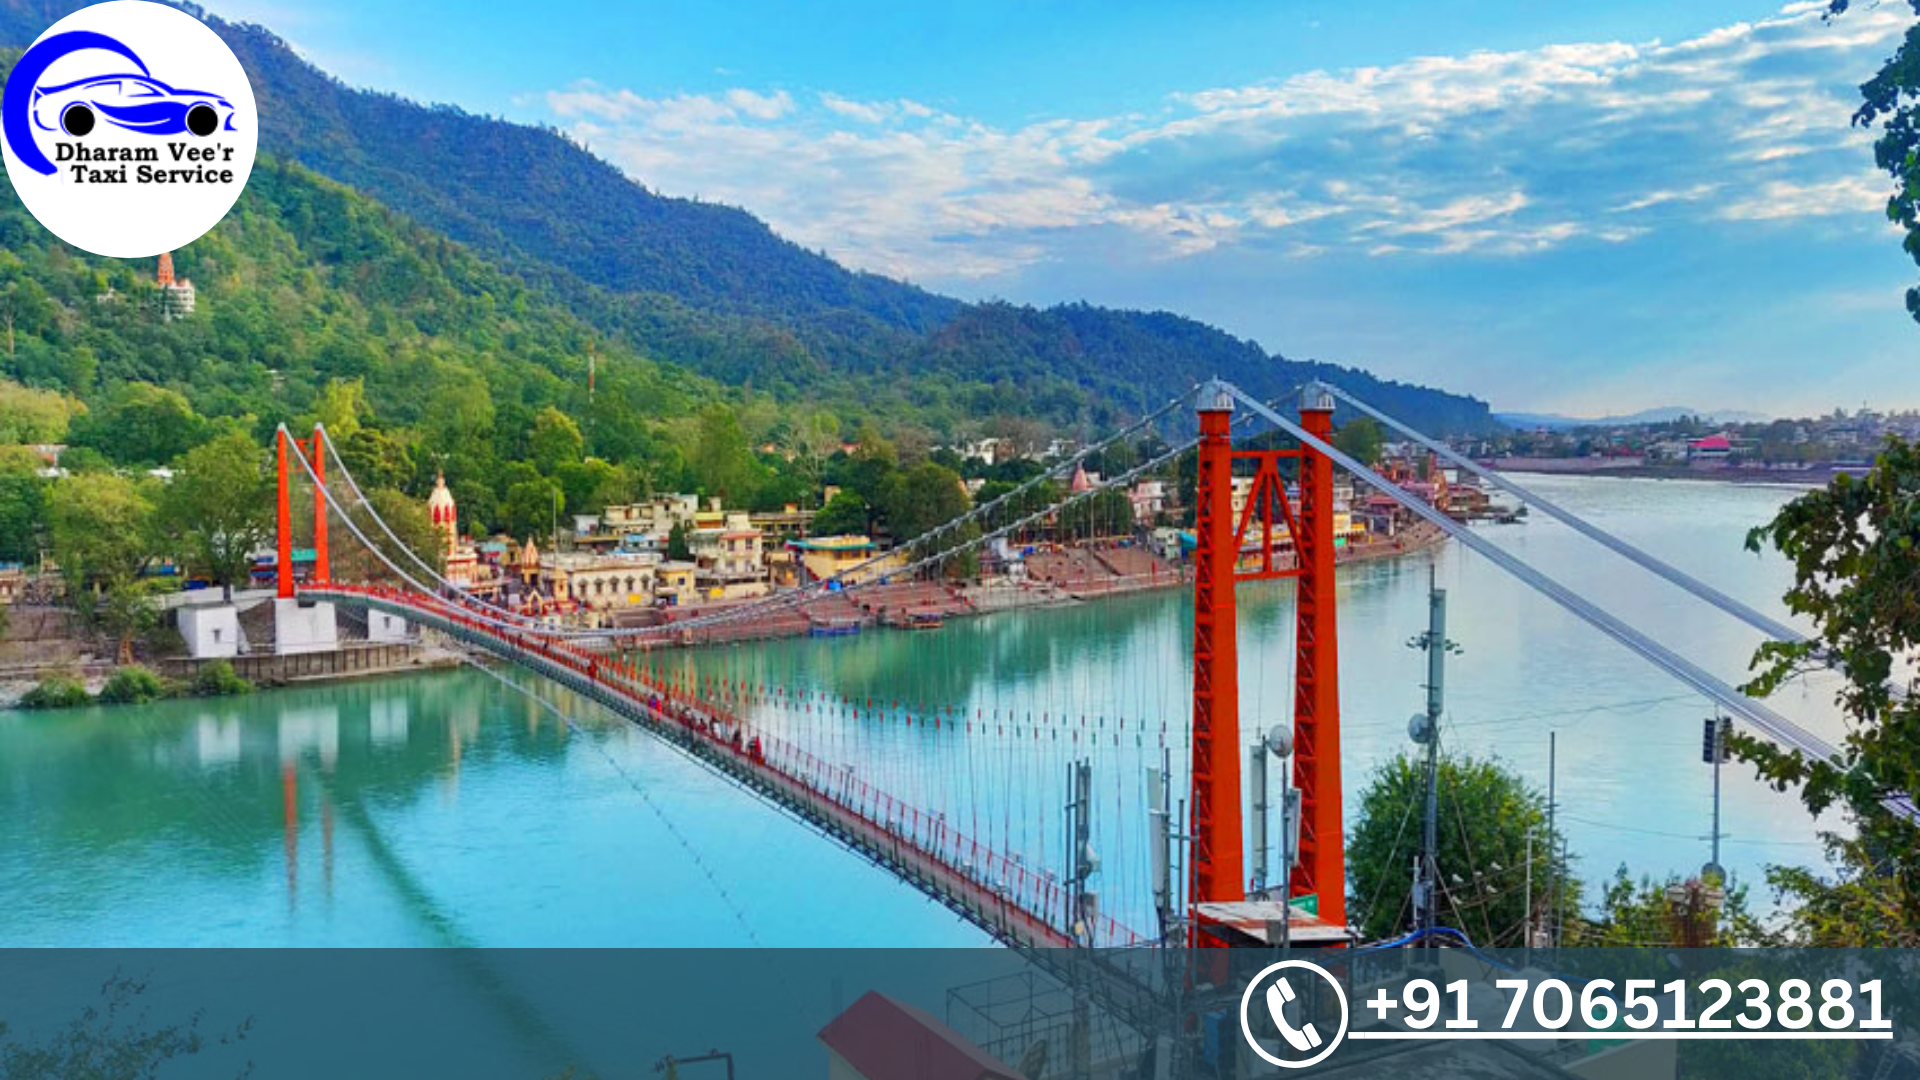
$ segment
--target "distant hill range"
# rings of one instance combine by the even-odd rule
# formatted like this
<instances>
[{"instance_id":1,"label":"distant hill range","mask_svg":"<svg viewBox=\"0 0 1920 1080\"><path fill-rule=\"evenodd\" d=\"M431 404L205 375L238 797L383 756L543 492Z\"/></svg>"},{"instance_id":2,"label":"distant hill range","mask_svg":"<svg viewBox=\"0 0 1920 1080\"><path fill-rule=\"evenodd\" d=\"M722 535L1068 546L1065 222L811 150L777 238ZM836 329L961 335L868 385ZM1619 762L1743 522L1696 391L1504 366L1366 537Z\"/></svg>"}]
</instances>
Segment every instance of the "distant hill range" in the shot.
<instances>
[{"instance_id":1,"label":"distant hill range","mask_svg":"<svg viewBox=\"0 0 1920 1080\"><path fill-rule=\"evenodd\" d=\"M1709 423L1743 423L1764 422L1772 418L1764 414L1730 409L1704 410L1681 406L1669 406L1643 410L1628 414L1590 418L1583 418L1547 413L1503 412L1494 414L1494 419L1508 426L1527 429L1567 430L1586 427L1618 427L1670 423L1685 417L1695 417Z\"/></svg>"},{"instance_id":2,"label":"distant hill range","mask_svg":"<svg viewBox=\"0 0 1920 1080\"><path fill-rule=\"evenodd\" d=\"M586 323L652 356L736 386L908 415L938 426L964 418L1022 414L1097 429L1147 409L1206 377L1219 374L1257 395L1273 397L1312 377L1330 380L1433 431L1459 432L1497 428L1486 402L1376 377L1354 368L1291 360L1175 313L1117 310L1078 304L1042 309L998 303L970 304L878 275L857 272L784 239L746 210L653 193L558 132L351 88L306 62L266 28L231 24L182 4L203 18L235 49L250 75L263 118L261 149L341 182L496 261L501 267L560 298ZM0 0L0 45L25 45L83 0Z\"/></svg>"}]
</instances>

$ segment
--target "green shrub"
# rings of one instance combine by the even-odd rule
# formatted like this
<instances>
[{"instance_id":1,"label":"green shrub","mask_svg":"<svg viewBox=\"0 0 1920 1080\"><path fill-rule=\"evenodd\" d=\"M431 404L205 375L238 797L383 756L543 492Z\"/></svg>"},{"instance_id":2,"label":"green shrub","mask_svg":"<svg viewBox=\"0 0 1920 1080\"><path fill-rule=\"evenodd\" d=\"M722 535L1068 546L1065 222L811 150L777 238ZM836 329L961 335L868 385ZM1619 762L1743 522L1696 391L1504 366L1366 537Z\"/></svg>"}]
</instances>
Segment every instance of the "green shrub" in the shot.
<instances>
[{"instance_id":1,"label":"green shrub","mask_svg":"<svg viewBox=\"0 0 1920 1080\"><path fill-rule=\"evenodd\" d=\"M50 709L80 707L90 703L91 699L85 688L78 680L62 675L49 675L19 700L20 707L28 709Z\"/></svg>"},{"instance_id":2,"label":"green shrub","mask_svg":"<svg viewBox=\"0 0 1920 1080\"><path fill-rule=\"evenodd\" d=\"M191 694L205 697L239 695L250 693L254 688L251 682L237 674L230 663L225 660L216 660L201 667L194 677L191 686Z\"/></svg>"},{"instance_id":3,"label":"green shrub","mask_svg":"<svg viewBox=\"0 0 1920 1080\"><path fill-rule=\"evenodd\" d=\"M98 696L99 702L115 704L143 703L170 696L173 689L165 679L148 668L137 664L118 668L110 677Z\"/></svg>"}]
</instances>

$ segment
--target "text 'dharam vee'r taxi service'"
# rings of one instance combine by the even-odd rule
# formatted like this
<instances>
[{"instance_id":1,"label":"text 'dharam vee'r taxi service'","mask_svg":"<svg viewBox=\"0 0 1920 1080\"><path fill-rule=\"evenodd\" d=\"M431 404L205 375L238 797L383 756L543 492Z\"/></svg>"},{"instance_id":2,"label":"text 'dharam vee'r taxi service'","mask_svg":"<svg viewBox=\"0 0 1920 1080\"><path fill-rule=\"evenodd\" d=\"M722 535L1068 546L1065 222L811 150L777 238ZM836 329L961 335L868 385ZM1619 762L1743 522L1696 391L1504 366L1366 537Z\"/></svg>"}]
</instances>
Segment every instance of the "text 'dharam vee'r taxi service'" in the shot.
<instances>
[{"instance_id":1,"label":"text 'dharam vee'r taxi service'","mask_svg":"<svg viewBox=\"0 0 1920 1080\"><path fill-rule=\"evenodd\" d=\"M213 227L234 204L250 173L258 139L258 118L249 80L231 51L207 25L184 11L145 0L113 0L76 11L49 28L17 61L7 76L0 113L9 178L23 202L41 223L70 244L107 256L140 257L184 246Z\"/></svg>"}]
</instances>

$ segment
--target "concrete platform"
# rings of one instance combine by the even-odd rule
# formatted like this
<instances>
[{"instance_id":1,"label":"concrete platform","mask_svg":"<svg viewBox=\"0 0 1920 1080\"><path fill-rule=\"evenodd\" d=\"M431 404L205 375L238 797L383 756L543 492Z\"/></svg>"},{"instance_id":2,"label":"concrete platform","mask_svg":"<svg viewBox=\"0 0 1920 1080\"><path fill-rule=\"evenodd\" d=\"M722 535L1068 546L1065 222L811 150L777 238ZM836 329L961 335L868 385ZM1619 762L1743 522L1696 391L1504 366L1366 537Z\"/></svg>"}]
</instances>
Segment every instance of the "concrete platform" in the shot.
<instances>
[{"instance_id":1,"label":"concrete platform","mask_svg":"<svg viewBox=\"0 0 1920 1080\"><path fill-rule=\"evenodd\" d=\"M334 605L329 602L304 603L297 599L275 598L274 603L275 655L287 655L338 650L339 646L338 625Z\"/></svg>"},{"instance_id":2,"label":"concrete platform","mask_svg":"<svg viewBox=\"0 0 1920 1080\"><path fill-rule=\"evenodd\" d=\"M1238 902L1205 903L1194 905L1194 913L1206 930L1224 935L1231 945L1246 946L1279 947L1279 927L1284 921L1288 943L1298 947L1324 947L1350 945L1359 937L1352 928L1337 926L1292 908L1278 900L1247 900Z\"/></svg>"},{"instance_id":3,"label":"concrete platform","mask_svg":"<svg viewBox=\"0 0 1920 1080\"><path fill-rule=\"evenodd\" d=\"M237 608L231 604L181 606L176 613L176 624L191 656L196 659L231 659L239 654L241 635Z\"/></svg>"}]
</instances>

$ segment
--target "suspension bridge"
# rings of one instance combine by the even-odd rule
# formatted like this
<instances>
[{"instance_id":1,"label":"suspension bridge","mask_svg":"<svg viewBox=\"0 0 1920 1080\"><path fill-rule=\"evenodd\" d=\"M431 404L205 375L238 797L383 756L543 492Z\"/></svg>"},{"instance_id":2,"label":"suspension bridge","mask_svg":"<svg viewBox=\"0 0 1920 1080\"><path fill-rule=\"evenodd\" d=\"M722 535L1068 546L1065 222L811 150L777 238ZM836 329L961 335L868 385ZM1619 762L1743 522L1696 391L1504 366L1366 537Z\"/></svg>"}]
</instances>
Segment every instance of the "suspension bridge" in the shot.
<instances>
[{"instance_id":1,"label":"suspension bridge","mask_svg":"<svg viewBox=\"0 0 1920 1080\"><path fill-rule=\"evenodd\" d=\"M1337 599L1336 470L1390 498L1412 516L1504 570L1768 739L1813 758L1834 758L1836 747L1339 450L1331 441L1337 400L1713 607L1780 641L1801 635L1343 391L1314 383L1287 412L1216 380L1196 387L969 512L833 574L769 595L646 626L573 626L477 593L409 546L373 508L320 425L308 437L276 432L276 624L293 636L334 607L362 609L440 632L466 649L588 698L933 898L998 941L1016 948L1269 944L1281 933L1294 945L1351 945L1343 839ZM1033 539L1047 524L1075 520L1103 563L1192 588L1191 671L1126 673L1133 683L1101 694L1102 710L1035 708L1033 700L933 709L698 673L673 659L694 643L829 611L899 610ZM1194 468L1194 525L1189 573L1133 552L1109 500L1139 478ZM1255 671L1253 695L1242 694L1237 586L1280 578L1294 582L1292 667L1280 680ZM294 575L295 489L311 487L313 567L302 581ZM1096 456L1138 445L1152 450L1060 495L1056 486ZM932 765L902 766L897 748L904 731L941 742ZM1271 874L1269 805L1288 806L1278 874ZM1283 797L1271 798L1265 778L1269 752L1285 750ZM1131 847L1137 873L1103 866L1097 848ZM1259 738L1261 714L1283 713L1290 737ZM1011 596L1058 603L1061 590L1028 582ZM1887 804L1912 818L1911 797L1888 791ZM365 571L335 575L336 553ZM341 529L352 547L335 551Z\"/></svg>"}]
</instances>

